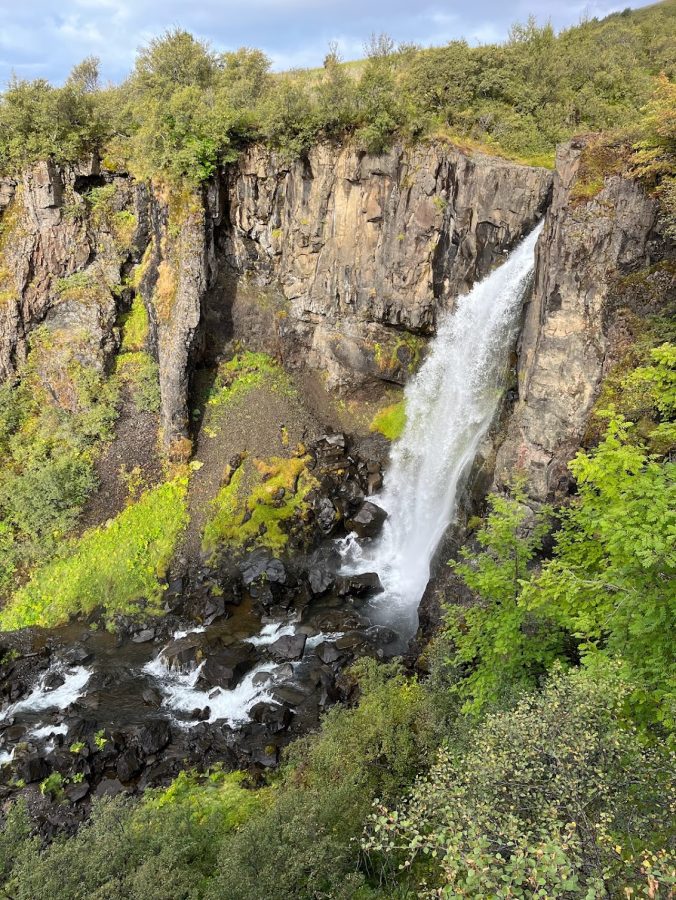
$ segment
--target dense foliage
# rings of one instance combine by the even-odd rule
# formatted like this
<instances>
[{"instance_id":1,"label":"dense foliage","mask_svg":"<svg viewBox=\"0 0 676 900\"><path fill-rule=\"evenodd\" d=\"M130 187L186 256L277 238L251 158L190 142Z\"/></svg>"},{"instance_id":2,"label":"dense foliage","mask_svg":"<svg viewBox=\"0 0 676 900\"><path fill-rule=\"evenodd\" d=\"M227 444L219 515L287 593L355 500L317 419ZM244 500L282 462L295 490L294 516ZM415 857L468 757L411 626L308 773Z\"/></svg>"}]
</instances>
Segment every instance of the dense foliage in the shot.
<instances>
[{"instance_id":1,"label":"dense foliage","mask_svg":"<svg viewBox=\"0 0 676 900\"><path fill-rule=\"evenodd\" d=\"M514 708L494 714L440 750L435 766L395 811L381 804L368 825L365 847L388 873L396 862L425 876L423 897L547 898L629 896L655 896L660 885L665 892L674 882L666 847L676 803L673 778L673 760L658 750L643 748L634 728L623 724L618 716L628 687L610 673L599 679L584 671L569 675L555 674L541 693L525 695Z\"/></svg>"},{"instance_id":2,"label":"dense foliage","mask_svg":"<svg viewBox=\"0 0 676 900\"><path fill-rule=\"evenodd\" d=\"M178 477L146 492L111 521L66 544L56 558L34 572L26 585L18 590L0 613L0 630L12 630L32 625L49 626L60 624L77 615L88 615L101 606L108 621L116 615L132 615L140 611L140 601L145 614L156 614L161 610L162 582L178 538L187 521L185 501L187 478Z\"/></svg>"},{"instance_id":3,"label":"dense foliage","mask_svg":"<svg viewBox=\"0 0 676 900\"><path fill-rule=\"evenodd\" d=\"M627 126L636 123L638 109L648 101L655 78L664 72L667 79L674 76L674 4L666 3L645 9L614 14L603 20L590 19L557 35L549 25L540 27L532 20L514 27L505 44L474 47L460 40L439 48L397 47L385 36L371 38L363 62L342 64L332 46L321 70L272 74L263 52L246 49L221 55L179 28L155 39L139 52L132 75L120 87L100 88L96 60L88 59L75 68L63 87L13 79L0 101L0 169L16 171L29 162L49 155L71 161L98 149L107 165L128 167L141 177L204 179L248 142L261 140L294 156L319 139L353 134L358 144L371 152L383 151L396 135L411 138L433 135L483 143L495 151L546 161L559 141L575 133ZM646 133L643 148L652 167L654 144ZM660 124L650 112L651 133L662 141Z\"/></svg>"},{"instance_id":4,"label":"dense foliage","mask_svg":"<svg viewBox=\"0 0 676 900\"><path fill-rule=\"evenodd\" d=\"M56 346L57 338L45 329L37 329L32 336L32 349L16 386L7 380L0 389L0 593L5 593L29 567L50 557L75 524L88 497L97 484L94 462L101 443L110 439L117 412L117 386L92 368L84 366L77 358L77 347L61 348Z\"/></svg>"}]
</instances>

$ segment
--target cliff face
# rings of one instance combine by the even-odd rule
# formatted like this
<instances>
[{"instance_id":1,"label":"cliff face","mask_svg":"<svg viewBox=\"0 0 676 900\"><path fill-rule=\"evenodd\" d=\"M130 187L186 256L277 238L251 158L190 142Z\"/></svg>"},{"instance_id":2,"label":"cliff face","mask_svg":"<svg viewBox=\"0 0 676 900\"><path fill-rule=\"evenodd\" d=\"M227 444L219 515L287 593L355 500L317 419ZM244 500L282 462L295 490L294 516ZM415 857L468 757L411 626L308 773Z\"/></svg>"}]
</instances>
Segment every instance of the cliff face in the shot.
<instances>
[{"instance_id":1,"label":"cliff face","mask_svg":"<svg viewBox=\"0 0 676 900\"><path fill-rule=\"evenodd\" d=\"M137 185L123 175L101 174L95 164L72 170L44 162L26 172L20 184L5 180L0 186L3 217L0 322L0 378L12 376L26 356L28 334L40 324L57 333L88 363L104 369L117 347L116 317L130 297L123 281L137 263L135 281L151 316L154 350L159 363L162 400L162 436L165 447L177 447L188 431L188 385L192 362L200 344L209 339L212 319L229 322L229 337L250 339L249 317L261 286L283 304L271 323L282 354L325 371L329 385L358 385L375 378L403 383L417 360L425 338L434 333L437 317L531 227L546 207L552 177L548 172L481 156L471 157L439 144L372 157L325 144L313 149L305 160L287 164L269 151L253 147L198 194L179 197ZM269 330L256 336L265 344Z\"/></svg>"},{"instance_id":2,"label":"cliff face","mask_svg":"<svg viewBox=\"0 0 676 900\"><path fill-rule=\"evenodd\" d=\"M266 342L274 330L278 353L325 371L329 385L360 385L376 379L404 382L441 313L529 229L545 210L552 190L550 173L433 144L373 157L321 144L304 160L288 164L263 148L252 148L198 194L176 198L135 184L126 176L100 173L95 164L77 169L39 163L18 182L1 181L0 378L12 377L25 357L29 333L42 324L74 358L101 369L107 367L119 343L115 320L130 298L125 280L130 274L149 309L162 393L162 434L165 446L178 448L188 432L188 388L192 365L215 320L227 322L229 338ZM594 200L579 203L571 197L583 141L560 149L551 202L538 246L535 284L520 340L517 401L497 454L495 483L502 486L517 467L526 472L532 497L540 500L567 487L566 463L578 447L603 376L612 361L612 331L621 278L660 259L665 247L656 231L657 205L635 183L613 176ZM251 312L264 291L279 303L266 326L251 332Z\"/></svg>"},{"instance_id":3,"label":"cliff face","mask_svg":"<svg viewBox=\"0 0 676 900\"><path fill-rule=\"evenodd\" d=\"M499 449L495 467L497 487L505 484L517 469L526 474L530 496L538 501L567 490L570 478L566 465L580 446L603 377L614 360L613 344L618 324L616 311L628 301L622 288L622 277L650 266L661 259L668 249L656 230L658 210L656 201L647 196L637 183L618 177L608 178L598 196L584 203L570 197L585 141L577 141L559 148L553 197L537 247L535 281L520 340L518 371L518 400L508 424L505 440ZM664 284L663 295L675 286ZM639 315L650 310L637 308Z\"/></svg>"},{"instance_id":4,"label":"cliff face","mask_svg":"<svg viewBox=\"0 0 676 900\"><path fill-rule=\"evenodd\" d=\"M227 218L224 246L226 260L240 276L250 271L259 283L278 285L288 303L288 329L294 332L302 357L328 374L329 384L355 385L374 377L403 382L419 342L407 335L433 335L438 314L483 275L544 213L552 180L549 172L482 156L470 157L440 144L407 150L395 148L383 156L373 157L324 144L313 149L305 160L286 166L270 152L254 147L226 174Z\"/></svg>"},{"instance_id":5,"label":"cliff face","mask_svg":"<svg viewBox=\"0 0 676 900\"><path fill-rule=\"evenodd\" d=\"M13 376L26 355L28 336L40 324L80 362L103 370L116 348L117 337L114 329L117 299L121 285L124 261L133 256L138 190L125 177L112 177L97 209L93 212L84 193L105 184L94 164L77 168L66 168L43 162L26 171L19 182L5 179L0 184L1 235L0 240L0 381Z\"/></svg>"}]
</instances>

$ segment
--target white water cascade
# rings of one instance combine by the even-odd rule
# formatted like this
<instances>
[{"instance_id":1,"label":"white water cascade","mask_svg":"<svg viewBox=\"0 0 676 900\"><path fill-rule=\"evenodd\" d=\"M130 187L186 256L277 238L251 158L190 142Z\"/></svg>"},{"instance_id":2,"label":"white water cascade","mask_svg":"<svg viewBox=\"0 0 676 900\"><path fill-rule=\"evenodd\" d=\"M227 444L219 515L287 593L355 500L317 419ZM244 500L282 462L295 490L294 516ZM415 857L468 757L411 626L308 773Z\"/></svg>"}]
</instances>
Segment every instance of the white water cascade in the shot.
<instances>
[{"instance_id":1,"label":"white water cascade","mask_svg":"<svg viewBox=\"0 0 676 900\"><path fill-rule=\"evenodd\" d=\"M508 354L514 340L522 299L534 266L534 248L541 229L539 224L499 267L458 300L454 311L441 320L428 356L405 390L407 422L402 436L392 447L391 458L381 493L371 499L389 513L381 534L374 542L361 541L353 534L342 542L343 572L378 572L384 591L372 600L368 612L372 620L393 627L407 640L417 627L417 609L429 579L431 561L442 536L455 515L457 494L497 411L501 396Z\"/></svg>"}]
</instances>

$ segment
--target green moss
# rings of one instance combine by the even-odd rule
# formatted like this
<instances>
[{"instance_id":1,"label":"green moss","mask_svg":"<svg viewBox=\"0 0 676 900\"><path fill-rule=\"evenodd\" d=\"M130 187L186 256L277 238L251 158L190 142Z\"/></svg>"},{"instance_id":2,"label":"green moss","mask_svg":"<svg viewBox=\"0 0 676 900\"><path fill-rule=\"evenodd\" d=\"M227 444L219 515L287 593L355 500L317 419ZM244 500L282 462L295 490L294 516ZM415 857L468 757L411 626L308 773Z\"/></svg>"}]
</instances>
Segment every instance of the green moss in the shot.
<instances>
[{"instance_id":1,"label":"green moss","mask_svg":"<svg viewBox=\"0 0 676 900\"><path fill-rule=\"evenodd\" d=\"M409 373L413 373L418 367L425 344L425 340L420 336L407 332L386 346L376 342L373 346L375 362L382 371L392 370L403 366Z\"/></svg>"},{"instance_id":2,"label":"green moss","mask_svg":"<svg viewBox=\"0 0 676 900\"><path fill-rule=\"evenodd\" d=\"M130 311L121 318L122 340L121 348L123 352L141 351L145 349L149 332L149 321L146 308L141 297L137 295L134 299Z\"/></svg>"},{"instance_id":3,"label":"green moss","mask_svg":"<svg viewBox=\"0 0 676 900\"><path fill-rule=\"evenodd\" d=\"M153 358L145 351L122 353L117 359L115 371L116 375L122 383L126 384L138 409L150 412L159 412L161 400L159 380L159 367Z\"/></svg>"},{"instance_id":4,"label":"green moss","mask_svg":"<svg viewBox=\"0 0 676 900\"><path fill-rule=\"evenodd\" d=\"M18 590L0 613L0 630L7 631L32 626L53 627L77 616L88 615L102 606L107 622L117 615L157 614L161 613L162 584L178 538L188 520L186 508L187 477L178 477L147 492L135 503L124 510L112 522L88 532L68 546L63 555L36 571L26 586Z\"/></svg>"},{"instance_id":5,"label":"green moss","mask_svg":"<svg viewBox=\"0 0 676 900\"><path fill-rule=\"evenodd\" d=\"M91 270L84 270L72 274L64 278L58 279L55 284L56 291L62 301L73 301L99 303L108 299L110 294L109 290L105 284L97 279Z\"/></svg>"},{"instance_id":6,"label":"green moss","mask_svg":"<svg viewBox=\"0 0 676 900\"><path fill-rule=\"evenodd\" d=\"M309 511L307 496L318 483L307 467L310 457L294 457L287 459L274 457L267 461L258 460L246 461L232 474L227 483L220 490L212 504L213 514L204 528L202 544L204 552L212 555L224 547L239 550L254 546L262 546L278 553L286 549L292 525L305 523Z\"/></svg>"},{"instance_id":7,"label":"green moss","mask_svg":"<svg viewBox=\"0 0 676 900\"><path fill-rule=\"evenodd\" d=\"M405 400L400 401L389 405L377 413L373 418L369 427L370 431L379 432L392 441L398 439L402 434L406 424Z\"/></svg>"}]
</instances>

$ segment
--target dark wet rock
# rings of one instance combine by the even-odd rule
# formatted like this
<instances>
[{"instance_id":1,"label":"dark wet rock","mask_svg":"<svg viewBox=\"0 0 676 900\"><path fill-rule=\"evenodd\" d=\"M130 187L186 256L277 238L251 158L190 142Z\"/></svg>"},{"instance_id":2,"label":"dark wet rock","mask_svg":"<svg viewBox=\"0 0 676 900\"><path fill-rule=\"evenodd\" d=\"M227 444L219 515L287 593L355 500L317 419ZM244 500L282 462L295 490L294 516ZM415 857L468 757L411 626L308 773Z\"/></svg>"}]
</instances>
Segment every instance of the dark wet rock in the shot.
<instances>
[{"instance_id":1,"label":"dark wet rock","mask_svg":"<svg viewBox=\"0 0 676 900\"><path fill-rule=\"evenodd\" d=\"M334 574L322 565L318 564L310 567L308 571L308 580L312 593L316 595L320 595L326 592L334 583Z\"/></svg>"},{"instance_id":2,"label":"dark wet rock","mask_svg":"<svg viewBox=\"0 0 676 900\"><path fill-rule=\"evenodd\" d=\"M147 687L142 692L143 703L154 708L159 708L162 704L162 696L159 690L151 687Z\"/></svg>"},{"instance_id":3,"label":"dark wet rock","mask_svg":"<svg viewBox=\"0 0 676 900\"><path fill-rule=\"evenodd\" d=\"M252 761L266 768L271 768L277 765L279 757L279 749L277 746L270 744L266 744L265 746L254 749L251 756Z\"/></svg>"},{"instance_id":4,"label":"dark wet rock","mask_svg":"<svg viewBox=\"0 0 676 900\"><path fill-rule=\"evenodd\" d=\"M263 577L267 583L282 584L286 582L286 571L283 563L270 555L268 551L263 549L255 551L247 556L241 566L242 581L245 585L249 585Z\"/></svg>"},{"instance_id":5,"label":"dark wet rock","mask_svg":"<svg viewBox=\"0 0 676 900\"><path fill-rule=\"evenodd\" d=\"M350 518L346 520L346 527L353 531L360 537L373 537L378 534L387 516L385 510L370 501L365 501L354 515Z\"/></svg>"},{"instance_id":6,"label":"dark wet rock","mask_svg":"<svg viewBox=\"0 0 676 900\"><path fill-rule=\"evenodd\" d=\"M267 671L263 671L255 674L252 679L252 686L257 687L264 685L272 680L272 674Z\"/></svg>"},{"instance_id":7,"label":"dark wet rock","mask_svg":"<svg viewBox=\"0 0 676 900\"><path fill-rule=\"evenodd\" d=\"M227 689L232 689L254 664L257 658L257 652L251 644L242 644L221 649L209 655L200 672L197 685L200 689L208 689L215 686Z\"/></svg>"},{"instance_id":8,"label":"dark wet rock","mask_svg":"<svg viewBox=\"0 0 676 900\"><path fill-rule=\"evenodd\" d=\"M127 782L131 780L141 771L143 764L138 752L135 748L129 748L118 757L116 768L117 776L121 782Z\"/></svg>"},{"instance_id":9,"label":"dark wet rock","mask_svg":"<svg viewBox=\"0 0 676 900\"><path fill-rule=\"evenodd\" d=\"M41 781L49 775L49 767L45 759L39 757L34 755L29 755L20 759L16 764L16 768L17 776L28 784Z\"/></svg>"},{"instance_id":10,"label":"dark wet rock","mask_svg":"<svg viewBox=\"0 0 676 900\"><path fill-rule=\"evenodd\" d=\"M264 725L270 733L275 734L285 730L288 726L291 720L292 716L291 710L286 706L272 703L261 702L256 704L251 708L250 713L253 721Z\"/></svg>"},{"instance_id":11,"label":"dark wet rock","mask_svg":"<svg viewBox=\"0 0 676 900\"><path fill-rule=\"evenodd\" d=\"M89 794L90 786L88 782L83 780L79 782L72 782L66 785L64 789L65 795L69 802L76 803L85 798Z\"/></svg>"},{"instance_id":12,"label":"dark wet rock","mask_svg":"<svg viewBox=\"0 0 676 900\"><path fill-rule=\"evenodd\" d=\"M204 660L204 639L200 633L196 635L190 635L174 640L163 649L162 658L167 666L174 671L185 672L193 671Z\"/></svg>"},{"instance_id":13,"label":"dark wet rock","mask_svg":"<svg viewBox=\"0 0 676 900\"><path fill-rule=\"evenodd\" d=\"M344 597L350 595L364 597L382 590L382 585L377 573L361 573L353 575L337 576L335 584L335 591L338 596Z\"/></svg>"},{"instance_id":14,"label":"dark wet rock","mask_svg":"<svg viewBox=\"0 0 676 900\"><path fill-rule=\"evenodd\" d=\"M158 752L164 748L169 742L171 738L171 730L168 722L160 720L143 726L137 731L136 736L137 742L139 747L145 755L150 755Z\"/></svg>"},{"instance_id":15,"label":"dark wet rock","mask_svg":"<svg viewBox=\"0 0 676 900\"><path fill-rule=\"evenodd\" d=\"M277 660L299 660L303 655L307 638L305 634L298 633L293 635L286 635L279 638L268 647L269 652L272 657Z\"/></svg>"},{"instance_id":16,"label":"dark wet rock","mask_svg":"<svg viewBox=\"0 0 676 900\"><path fill-rule=\"evenodd\" d=\"M26 733L27 729L27 726L18 724L20 725L11 725L3 729L3 734L6 740L11 743L15 743L21 740Z\"/></svg>"},{"instance_id":17,"label":"dark wet rock","mask_svg":"<svg viewBox=\"0 0 676 900\"><path fill-rule=\"evenodd\" d=\"M332 501L327 497L319 497L314 506L315 521L321 532L325 535L329 535L339 521L339 515Z\"/></svg>"},{"instance_id":18,"label":"dark wet rock","mask_svg":"<svg viewBox=\"0 0 676 900\"><path fill-rule=\"evenodd\" d=\"M343 483L338 489L338 496L343 501L343 505L346 511L353 512L359 509L364 501L365 495L364 491L358 481L351 479Z\"/></svg>"},{"instance_id":19,"label":"dark wet rock","mask_svg":"<svg viewBox=\"0 0 676 900\"><path fill-rule=\"evenodd\" d=\"M92 658L92 654L90 650L80 645L75 645L68 649L64 655L64 660L71 664L82 664L88 661Z\"/></svg>"},{"instance_id":20,"label":"dark wet rock","mask_svg":"<svg viewBox=\"0 0 676 900\"><path fill-rule=\"evenodd\" d=\"M96 797L102 797L106 796L110 797L115 796L125 791L124 785L116 778L105 778L99 782L94 792Z\"/></svg>"},{"instance_id":21,"label":"dark wet rock","mask_svg":"<svg viewBox=\"0 0 676 900\"><path fill-rule=\"evenodd\" d=\"M61 686L65 681L65 675L60 671L55 670L46 674L44 681L44 687L48 690L53 690Z\"/></svg>"},{"instance_id":22,"label":"dark wet rock","mask_svg":"<svg viewBox=\"0 0 676 900\"><path fill-rule=\"evenodd\" d=\"M374 645L384 645L386 646L395 642L398 640L399 636L395 631L385 626L375 625L369 628L366 632L367 639Z\"/></svg>"},{"instance_id":23,"label":"dark wet rock","mask_svg":"<svg viewBox=\"0 0 676 900\"><path fill-rule=\"evenodd\" d=\"M322 436L317 442L318 448L325 452L337 451L342 455L346 449L347 443L345 434L341 433L330 433Z\"/></svg>"},{"instance_id":24,"label":"dark wet rock","mask_svg":"<svg viewBox=\"0 0 676 900\"><path fill-rule=\"evenodd\" d=\"M330 665L338 661L342 655L340 650L336 646L335 642L323 641L314 648L315 655L323 662L328 665Z\"/></svg>"},{"instance_id":25,"label":"dark wet rock","mask_svg":"<svg viewBox=\"0 0 676 900\"><path fill-rule=\"evenodd\" d=\"M156 635L156 630L153 628L147 628L140 631L134 634L131 639L135 643L146 643L151 641L155 639Z\"/></svg>"},{"instance_id":26,"label":"dark wet rock","mask_svg":"<svg viewBox=\"0 0 676 900\"><path fill-rule=\"evenodd\" d=\"M272 694L274 698L278 703L292 707L296 706L306 698L309 691L307 685L303 685L299 683L289 684L276 685L272 690Z\"/></svg>"}]
</instances>

